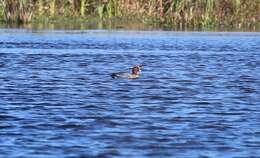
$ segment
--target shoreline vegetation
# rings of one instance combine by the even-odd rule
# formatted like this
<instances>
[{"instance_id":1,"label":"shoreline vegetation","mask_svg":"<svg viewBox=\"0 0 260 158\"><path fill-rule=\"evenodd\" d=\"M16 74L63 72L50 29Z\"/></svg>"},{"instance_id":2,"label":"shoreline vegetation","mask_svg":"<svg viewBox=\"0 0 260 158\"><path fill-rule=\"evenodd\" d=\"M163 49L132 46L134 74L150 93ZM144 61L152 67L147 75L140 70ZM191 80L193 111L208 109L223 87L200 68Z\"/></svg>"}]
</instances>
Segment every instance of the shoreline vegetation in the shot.
<instances>
[{"instance_id":1,"label":"shoreline vegetation","mask_svg":"<svg viewBox=\"0 0 260 158\"><path fill-rule=\"evenodd\" d=\"M88 23L100 25L110 25L110 27L119 28L125 24L139 24L147 26L151 26L177 29L182 30L187 30L191 29L196 30L205 30L227 28L237 30L250 30L255 31L259 30L260 20L260 0L18 0L1 0L0 9L0 20L2 24L9 25L24 25L41 24L41 26L46 26L43 24L74 23L83 24ZM114 24L119 22L119 25Z\"/></svg>"}]
</instances>

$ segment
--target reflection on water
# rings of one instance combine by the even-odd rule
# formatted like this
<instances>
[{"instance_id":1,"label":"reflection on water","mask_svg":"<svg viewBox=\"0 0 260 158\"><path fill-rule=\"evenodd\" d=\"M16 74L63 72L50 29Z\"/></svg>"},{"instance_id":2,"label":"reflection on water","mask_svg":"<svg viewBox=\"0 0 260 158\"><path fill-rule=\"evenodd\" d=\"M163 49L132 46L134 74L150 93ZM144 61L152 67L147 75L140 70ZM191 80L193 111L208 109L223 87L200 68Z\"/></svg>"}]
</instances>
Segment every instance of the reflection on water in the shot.
<instances>
[{"instance_id":1,"label":"reflection on water","mask_svg":"<svg viewBox=\"0 0 260 158\"><path fill-rule=\"evenodd\" d=\"M233 32L237 31L258 32L260 31L260 25L257 25L240 28L235 28L231 26L230 27L226 26L222 26L211 28L208 27L190 28L189 27L180 25L176 26L168 24L161 25L156 23L152 24L147 24L136 21L127 21L117 20L105 21L101 21L98 19L94 20L92 20L87 22L69 21L57 21L46 23L40 23L18 24L20 25L14 24L8 24L0 23L0 28L14 28L12 29L20 28L29 29L40 30L44 29L51 30L55 30L59 29L66 30L78 30L95 29L122 30L161 30L182 31L229 31Z\"/></svg>"},{"instance_id":2,"label":"reflection on water","mask_svg":"<svg viewBox=\"0 0 260 158\"><path fill-rule=\"evenodd\" d=\"M157 29L161 28L157 25L146 25L142 23L130 22L111 22L113 21L104 22L100 21L86 22L77 23L68 21L68 22L59 23L61 22L48 23L38 23L22 24L16 25L18 24L6 24L0 23L0 28L15 28L13 29L20 28L30 29L39 30L44 29L53 30L57 29L70 30L77 30L96 29L119 29L138 30L148 30Z\"/></svg>"},{"instance_id":3,"label":"reflection on water","mask_svg":"<svg viewBox=\"0 0 260 158\"><path fill-rule=\"evenodd\" d=\"M105 31L101 30L83 31L38 31L1 29L0 34L0 140L0 157L87 157L91 156L102 157L219 157L253 157L259 155L260 137L260 59L260 33L191 33L152 31ZM112 79L109 74L118 71L129 71L128 67L136 64L145 64L141 77L135 80L128 80Z\"/></svg>"}]
</instances>

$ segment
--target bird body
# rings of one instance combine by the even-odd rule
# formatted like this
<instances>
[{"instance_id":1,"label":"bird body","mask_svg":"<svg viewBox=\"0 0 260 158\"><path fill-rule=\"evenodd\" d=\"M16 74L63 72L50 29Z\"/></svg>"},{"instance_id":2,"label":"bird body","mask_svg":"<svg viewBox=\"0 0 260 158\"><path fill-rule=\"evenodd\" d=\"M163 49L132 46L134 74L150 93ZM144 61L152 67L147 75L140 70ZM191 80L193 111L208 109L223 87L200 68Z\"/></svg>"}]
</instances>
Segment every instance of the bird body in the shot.
<instances>
[{"instance_id":1,"label":"bird body","mask_svg":"<svg viewBox=\"0 0 260 158\"><path fill-rule=\"evenodd\" d=\"M135 66L133 67L132 68L132 73L130 74L131 73L122 72L112 73L111 76L113 78L123 78L134 79L139 77L141 66Z\"/></svg>"}]
</instances>

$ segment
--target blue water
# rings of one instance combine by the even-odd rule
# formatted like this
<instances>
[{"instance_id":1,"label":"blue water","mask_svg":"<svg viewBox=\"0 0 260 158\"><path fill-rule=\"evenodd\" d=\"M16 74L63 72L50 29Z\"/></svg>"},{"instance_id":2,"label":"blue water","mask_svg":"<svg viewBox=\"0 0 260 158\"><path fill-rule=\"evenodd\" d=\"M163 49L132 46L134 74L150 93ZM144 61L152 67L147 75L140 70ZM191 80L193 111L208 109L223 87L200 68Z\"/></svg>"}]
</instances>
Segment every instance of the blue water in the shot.
<instances>
[{"instance_id":1,"label":"blue water","mask_svg":"<svg viewBox=\"0 0 260 158\"><path fill-rule=\"evenodd\" d=\"M44 158L61 157L204 157L259 157L260 153L260 33L230 33L146 31L111 31L100 30L78 31L60 31L9 29L0 29L0 157L40 157ZM141 77L133 80L123 79L112 79L109 73L121 71L130 71L129 67L138 64L144 64Z\"/></svg>"}]
</instances>

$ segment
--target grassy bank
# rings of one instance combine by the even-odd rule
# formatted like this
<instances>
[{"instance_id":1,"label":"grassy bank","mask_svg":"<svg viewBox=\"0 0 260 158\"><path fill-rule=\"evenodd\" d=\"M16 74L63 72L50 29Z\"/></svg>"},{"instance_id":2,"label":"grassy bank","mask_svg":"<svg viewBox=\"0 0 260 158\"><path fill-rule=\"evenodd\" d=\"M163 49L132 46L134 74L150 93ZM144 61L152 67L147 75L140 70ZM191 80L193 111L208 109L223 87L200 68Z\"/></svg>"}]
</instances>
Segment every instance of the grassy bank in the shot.
<instances>
[{"instance_id":1,"label":"grassy bank","mask_svg":"<svg viewBox=\"0 0 260 158\"><path fill-rule=\"evenodd\" d=\"M21 1L13 0L2 0L0 7L0 20L7 23L20 23L43 22L43 23L69 21L79 22L84 22L93 21L93 19L97 19L100 21L108 21L116 19L128 21L127 20L137 21L146 24L155 24L169 27L184 28L208 28L225 27L242 28L259 27L260 0L19 0Z\"/></svg>"}]
</instances>

